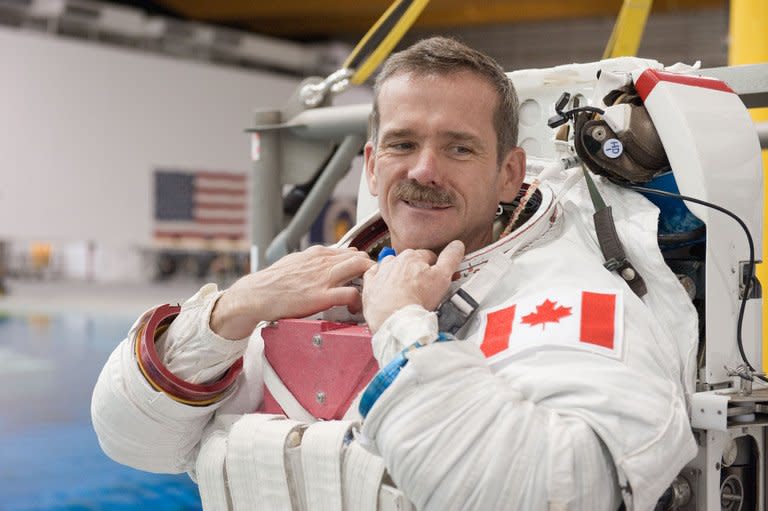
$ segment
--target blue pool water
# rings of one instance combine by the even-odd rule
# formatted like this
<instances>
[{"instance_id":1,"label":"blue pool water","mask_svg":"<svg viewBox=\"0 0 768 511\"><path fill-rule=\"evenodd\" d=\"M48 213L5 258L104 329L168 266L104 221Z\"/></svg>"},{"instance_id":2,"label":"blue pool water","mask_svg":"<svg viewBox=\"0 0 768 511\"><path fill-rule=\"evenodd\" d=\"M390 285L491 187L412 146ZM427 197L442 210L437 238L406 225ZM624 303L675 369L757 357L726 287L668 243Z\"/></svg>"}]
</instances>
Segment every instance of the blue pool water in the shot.
<instances>
[{"instance_id":1,"label":"blue pool water","mask_svg":"<svg viewBox=\"0 0 768 511\"><path fill-rule=\"evenodd\" d=\"M57 316L0 317L0 511L67 511L118 510L188 511L201 509L196 485L185 475L159 475L140 472L113 462L103 454L98 444L90 422L90 395L99 373L108 356L130 327L131 319L68 314Z\"/></svg>"}]
</instances>

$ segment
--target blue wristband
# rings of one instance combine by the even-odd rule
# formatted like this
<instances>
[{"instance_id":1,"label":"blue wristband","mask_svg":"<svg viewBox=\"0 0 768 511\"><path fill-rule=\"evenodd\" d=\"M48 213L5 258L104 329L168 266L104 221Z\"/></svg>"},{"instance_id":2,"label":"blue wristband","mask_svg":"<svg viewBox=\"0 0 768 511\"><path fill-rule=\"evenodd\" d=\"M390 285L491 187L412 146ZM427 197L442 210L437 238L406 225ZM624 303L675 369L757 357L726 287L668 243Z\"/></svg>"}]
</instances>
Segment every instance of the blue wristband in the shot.
<instances>
[{"instance_id":1,"label":"blue wristband","mask_svg":"<svg viewBox=\"0 0 768 511\"><path fill-rule=\"evenodd\" d=\"M378 399L384 392L394 381L408 361L407 352L425 346L418 342L415 343L405 348L399 353L394 358L375 375L362 394L359 406L359 411L362 417L366 418L370 410ZM442 342L455 339L452 335L446 333L440 332L437 338L434 342Z\"/></svg>"}]
</instances>

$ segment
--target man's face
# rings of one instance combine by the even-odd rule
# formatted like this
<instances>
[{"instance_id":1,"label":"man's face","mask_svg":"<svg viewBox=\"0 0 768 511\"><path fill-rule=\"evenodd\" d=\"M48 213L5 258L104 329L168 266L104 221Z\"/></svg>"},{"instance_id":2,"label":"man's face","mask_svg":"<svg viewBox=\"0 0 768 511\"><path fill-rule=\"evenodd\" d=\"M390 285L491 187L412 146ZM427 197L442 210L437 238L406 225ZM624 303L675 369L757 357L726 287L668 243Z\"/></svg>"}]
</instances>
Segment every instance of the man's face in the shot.
<instances>
[{"instance_id":1,"label":"man's face","mask_svg":"<svg viewBox=\"0 0 768 511\"><path fill-rule=\"evenodd\" d=\"M498 99L495 91L486 80L467 71L460 71L446 76L398 74L386 80L380 89L378 101L380 121L376 148L369 142L365 148L365 168L370 192L377 197L382 217L389 228L393 247L399 252L407 248L425 248L438 251L454 239L462 239L469 253L491 242L493 220L499 202L513 200L521 184L525 166L524 152L517 147L504 156L499 166L497 150L497 137L493 121Z\"/></svg>"}]
</instances>

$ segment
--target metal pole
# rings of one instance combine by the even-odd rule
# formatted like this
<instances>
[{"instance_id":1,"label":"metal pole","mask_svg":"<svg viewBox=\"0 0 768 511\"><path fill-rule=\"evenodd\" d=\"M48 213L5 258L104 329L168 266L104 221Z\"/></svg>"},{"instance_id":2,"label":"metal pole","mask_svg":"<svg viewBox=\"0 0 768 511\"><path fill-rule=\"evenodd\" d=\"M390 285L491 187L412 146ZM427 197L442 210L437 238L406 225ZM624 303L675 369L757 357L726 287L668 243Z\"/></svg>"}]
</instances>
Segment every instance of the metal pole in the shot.
<instances>
[{"instance_id":1,"label":"metal pole","mask_svg":"<svg viewBox=\"0 0 768 511\"><path fill-rule=\"evenodd\" d=\"M280 174L280 135L279 130L267 130L259 132L252 133L252 161L253 159L251 186L251 249L250 260L252 273L266 266L266 249L269 243L280 230L283 216L282 207L282 190ZM280 124L282 115L280 111L263 111L255 113L255 125L261 125Z\"/></svg>"},{"instance_id":2,"label":"metal pole","mask_svg":"<svg viewBox=\"0 0 768 511\"><path fill-rule=\"evenodd\" d=\"M312 223L316 218L338 182L346 173L353 159L357 154L365 141L365 135L350 135L345 138L331 159L321 173L319 178L291 221L286 228L275 237L274 241L270 244L266 254L267 264L270 264L297 247L299 239L306 233Z\"/></svg>"}]
</instances>

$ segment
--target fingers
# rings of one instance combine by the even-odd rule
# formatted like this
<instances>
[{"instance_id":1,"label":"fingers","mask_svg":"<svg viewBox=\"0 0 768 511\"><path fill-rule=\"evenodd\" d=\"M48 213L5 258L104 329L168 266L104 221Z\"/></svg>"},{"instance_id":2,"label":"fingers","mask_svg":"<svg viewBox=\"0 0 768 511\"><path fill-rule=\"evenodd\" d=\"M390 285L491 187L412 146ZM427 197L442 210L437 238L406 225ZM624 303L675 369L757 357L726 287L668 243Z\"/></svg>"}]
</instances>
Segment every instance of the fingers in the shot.
<instances>
[{"instance_id":1,"label":"fingers","mask_svg":"<svg viewBox=\"0 0 768 511\"><path fill-rule=\"evenodd\" d=\"M293 254L298 258L297 260L305 263L310 262L313 264L338 263L336 262L352 257L358 257L369 258L365 251L360 251L355 248L348 247L344 248L330 247L319 245L313 245L301 252ZM292 255L286 256L291 257Z\"/></svg>"},{"instance_id":2,"label":"fingers","mask_svg":"<svg viewBox=\"0 0 768 511\"><path fill-rule=\"evenodd\" d=\"M374 278L378 271L380 267L381 263L377 264L375 264L372 266L365 272L363 276L364 282L368 280L369 279Z\"/></svg>"},{"instance_id":3,"label":"fingers","mask_svg":"<svg viewBox=\"0 0 768 511\"><path fill-rule=\"evenodd\" d=\"M336 285L345 283L356 277L363 275L369 269L376 264L363 253L363 257L358 256L345 258L331 266L329 273L329 277L332 285Z\"/></svg>"},{"instance_id":4,"label":"fingers","mask_svg":"<svg viewBox=\"0 0 768 511\"><path fill-rule=\"evenodd\" d=\"M355 249L339 249L339 251L328 254L321 256L321 259L324 259L330 262L337 263L349 259L355 258L367 260L371 260L369 255L363 251L359 251Z\"/></svg>"},{"instance_id":5,"label":"fingers","mask_svg":"<svg viewBox=\"0 0 768 511\"><path fill-rule=\"evenodd\" d=\"M465 251L465 246L460 240L454 240L445 247L441 252L434 266L435 269L448 276L452 276L455 271L463 259Z\"/></svg>"},{"instance_id":6,"label":"fingers","mask_svg":"<svg viewBox=\"0 0 768 511\"><path fill-rule=\"evenodd\" d=\"M330 304L328 307L335 306L346 306L353 315L362 310L362 298L360 293L355 287L336 287L328 290L327 294Z\"/></svg>"},{"instance_id":7,"label":"fingers","mask_svg":"<svg viewBox=\"0 0 768 511\"><path fill-rule=\"evenodd\" d=\"M438 260L438 256L433 251L424 249L420 249L416 251L417 255L429 265L433 265Z\"/></svg>"},{"instance_id":8,"label":"fingers","mask_svg":"<svg viewBox=\"0 0 768 511\"><path fill-rule=\"evenodd\" d=\"M424 249L406 249L395 258L389 256L395 254L390 254L379 261L379 264L390 264L396 260L404 263L406 262L410 263L416 261L426 262L430 266L435 263L437 259L437 255L430 250Z\"/></svg>"},{"instance_id":9,"label":"fingers","mask_svg":"<svg viewBox=\"0 0 768 511\"><path fill-rule=\"evenodd\" d=\"M328 255L350 253L356 252L360 252L357 248L351 247L333 247L321 245L313 245L304 250L304 253L310 255Z\"/></svg>"}]
</instances>

